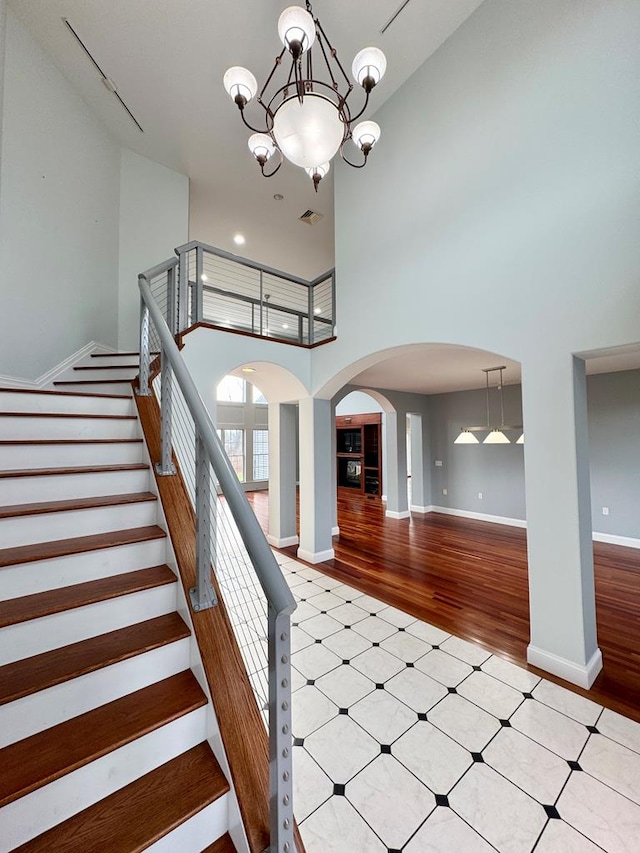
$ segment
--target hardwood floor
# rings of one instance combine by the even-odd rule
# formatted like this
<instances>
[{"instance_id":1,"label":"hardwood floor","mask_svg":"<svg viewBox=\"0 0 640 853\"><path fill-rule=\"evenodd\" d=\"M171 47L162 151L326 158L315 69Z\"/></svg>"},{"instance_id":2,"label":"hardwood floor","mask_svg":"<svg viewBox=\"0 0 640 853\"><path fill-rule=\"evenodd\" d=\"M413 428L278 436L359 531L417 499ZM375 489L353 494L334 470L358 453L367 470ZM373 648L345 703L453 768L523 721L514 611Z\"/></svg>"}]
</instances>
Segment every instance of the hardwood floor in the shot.
<instances>
[{"instance_id":1,"label":"hardwood floor","mask_svg":"<svg viewBox=\"0 0 640 853\"><path fill-rule=\"evenodd\" d=\"M604 660L604 668L590 691L585 691L526 664L526 650L529 640L529 617L526 530L439 514L415 515L405 520L386 519L382 503L353 497L338 500L339 537L334 538L335 558L316 567L324 572L444 630L477 643L595 701L640 721L640 550L594 543L598 639ZM264 530L268 523L268 495L266 491L247 495ZM295 558L296 547L282 549Z\"/></svg>"}]
</instances>

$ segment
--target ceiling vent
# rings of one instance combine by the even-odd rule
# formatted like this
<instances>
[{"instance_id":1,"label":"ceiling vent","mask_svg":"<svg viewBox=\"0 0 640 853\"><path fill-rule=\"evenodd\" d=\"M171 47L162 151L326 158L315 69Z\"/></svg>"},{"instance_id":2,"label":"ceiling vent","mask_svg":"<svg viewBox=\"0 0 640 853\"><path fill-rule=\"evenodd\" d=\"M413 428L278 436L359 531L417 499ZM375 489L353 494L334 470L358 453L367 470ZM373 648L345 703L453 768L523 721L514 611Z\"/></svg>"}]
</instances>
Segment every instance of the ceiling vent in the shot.
<instances>
[{"instance_id":1,"label":"ceiling vent","mask_svg":"<svg viewBox=\"0 0 640 853\"><path fill-rule=\"evenodd\" d=\"M300 221L308 225L315 225L323 218L322 214L312 210L306 210L299 218Z\"/></svg>"}]
</instances>

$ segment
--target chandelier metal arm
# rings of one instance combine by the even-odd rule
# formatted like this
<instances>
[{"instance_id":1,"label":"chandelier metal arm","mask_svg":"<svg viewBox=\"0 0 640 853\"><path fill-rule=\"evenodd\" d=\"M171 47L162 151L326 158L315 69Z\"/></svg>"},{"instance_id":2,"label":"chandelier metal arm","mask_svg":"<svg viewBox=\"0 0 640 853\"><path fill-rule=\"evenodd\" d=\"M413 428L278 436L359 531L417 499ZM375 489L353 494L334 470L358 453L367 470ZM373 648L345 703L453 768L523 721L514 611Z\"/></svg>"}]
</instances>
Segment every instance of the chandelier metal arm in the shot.
<instances>
[{"instance_id":1,"label":"chandelier metal arm","mask_svg":"<svg viewBox=\"0 0 640 853\"><path fill-rule=\"evenodd\" d=\"M265 164L261 164L261 172L264 177L269 178L275 175L279 170L284 162L284 158L280 149L276 147L276 151L278 152L279 156L279 162L274 170L268 173L265 172Z\"/></svg>"},{"instance_id":2,"label":"chandelier metal arm","mask_svg":"<svg viewBox=\"0 0 640 853\"><path fill-rule=\"evenodd\" d=\"M287 52L287 48L285 46L281 52L276 58L272 70L262 88L258 97L258 101L262 104L262 98L274 75L281 64L283 56Z\"/></svg>"},{"instance_id":3,"label":"chandelier metal arm","mask_svg":"<svg viewBox=\"0 0 640 853\"><path fill-rule=\"evenodd\" d=\"M370 92L365 92L365 99L364 104L359 112L354 116L350 120L350 124L356 121L363 115L367 108L370 96Z\"/></svg>"},{"instance_id":4,"label":"chandelier metal arm","mask_svg":"<svg viewBox=\"0 0 640 853\"><path fill-rule=\"evenodd\" d=\"M350 166L358 169L362 168L366 165L367 161L368 153L364 154L364 159L361 164L357 164L350 161L344 152L344 144L347 140L346 137L342 144L340 145L339 152L342 160Z\"/></svg>"},{"instance_id":5,"label":"chandelier metal arm","mask_svg":"<svg viewBox=\"0 0 640 853\"><path fill-rule=\"evenodd\" d=\"M316 30L318 35L321 36L318 40L323 48L323 53L331 74L330 67L323 45L323 39L329 49L330 54L343 76L344 80L350 92L354 85L351 82L338 57L337 50L334 48L326 34L319 20L316 18L314 21L316 25ZM331 73L334 85L336 82Z\"/></svg>"},{"instance_id":6,"label":"chandelier metal arm","mask_svg":"<svg viewBox=\"0 0 640 853\"><path fill-rule=\"evenodd\" d=\"M261 128L257 128L253 126L247 121L245 116L244 109L240 108L241 117L244 124L248 129L255 133L264 133L271 134L271 130L269 127L269 122L266 123L266 127ZM271 115L270 111L266 110L268 116Z\"/></svg>"}]
</instances>

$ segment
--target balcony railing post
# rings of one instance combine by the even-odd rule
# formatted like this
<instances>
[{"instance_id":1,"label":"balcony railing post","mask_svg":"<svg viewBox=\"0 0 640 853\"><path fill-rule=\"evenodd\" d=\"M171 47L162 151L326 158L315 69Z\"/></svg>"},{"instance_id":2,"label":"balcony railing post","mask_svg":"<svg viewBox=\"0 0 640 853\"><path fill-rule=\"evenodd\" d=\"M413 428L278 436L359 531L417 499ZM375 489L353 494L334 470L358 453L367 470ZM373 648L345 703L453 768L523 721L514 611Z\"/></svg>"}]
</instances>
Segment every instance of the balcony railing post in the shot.
<instances>
[{"instance_id":1,"label":"balcony railing post","mask_svg":"<svg viewBox=\"0 0 640 853\"><path fill-rule=\"evenodd\" d=\"M332 336L335 336L336 332L336 283L335 268L331 273L331 320Z\"/></svg>"},{"instance_id":2,"label":"balcony railing post","mask_svg":"<svg viewBox=\"0 0 640 853\"><path fill-rule=\"evenodd\" d=\"M293 807L291 709L290 617L283 613L277 614L274 608L269 604L268 621L269 694L270 786L270 853L295 853Z\"/></svg>"},{"instance_id":3,"label":"balcony railing post","mask_svg":"<svg viewBox=\"0 0 640 853\"><path fill-rule=\"evenodd\" d=\"M177 321L175 327L172 329L173 335L180 332L187 328L188 320L188 291L189 273L188 271L189 251L181 251L179 255L179 267L177 309Z\"/></svg>"},{"instance_id":4,"label":"balcony railing post","mask_svg":"<svg viewBox=\"0 0 640 853\"><path fill-rule=\"evenodd\" d=\"M259 333L261 337L264 333L264 324L263 319L264 307L263 284L263 274L261 269L259 275L259 285L260 307L260 326Z\"/></svg>"},{"instance_id":5,"label":"balcony railing post","mask_svg":"<svg viewBox=\"0 0 640 853\"><path fill-rule=\"evenodd\" d=\"M172 460L172 381L173 377L170 363L163 346L161 353L161 461L156 466L157 473L162 476L174 475L176 470Z\"/></svg>"},{"instance_id":6,"label":"balcony railing post","mask_svg":"<svg viewBox=\"0 0 640 853\"><path fill-rule=\"evenodd\" d=\"M176 267L174 266L167 271L167 324L173 335L177 330L177 316L176 293Z\"/></svg>"},{"instance_id":7,"label":"balcony railing post","mask_svg":"<svg viewBox=\"0 0 640 853\"><path fill-rule=\"evenodd\" d=\"M191 319L192 323L202 322L203 318L203 250L202 246L197 246L196 251L196 276L195 287L192 296L192 315Z\"/></svg>"},{"instance_id":8,"label":"balcony railing post","mask_svg":"<svg viewBox=\"0 0 640 853\"><path fill-rule=\"evenodd\" d=\"M150 396L151 393L149 385L150 365L150 344L149 340L150 332L150 321L149 310L141 296L140 305L140 340L139 344L140 352L139 378L138 391L138 396Z\"/></svg>"},{"instance_id":9,"label":"balcony railing post","mask_svg":"<svg viewBox=\"0 0 640 853\"><path fill-rule=\"evenodd\" d=\"M196 581L196 586L190 589L190 597L193 610L197 612L213 607L217 604L217 597L212 585L210 576L212 556L211 545L211 530L210 526L212 506L211 501L211 484L210 461L204 444L198 432L196 438Z\"/></svg>"},{"instance_id":10,"label":"balcony railing post","mask_svg":"<svg viewBox=\"0 0 640 853\"><path fill-rule=\"evenodd\" d=\"M313 285L308 286L308 344L311 345L314 341L314 305L315 289Z\"/></svg>"}]
</instances>

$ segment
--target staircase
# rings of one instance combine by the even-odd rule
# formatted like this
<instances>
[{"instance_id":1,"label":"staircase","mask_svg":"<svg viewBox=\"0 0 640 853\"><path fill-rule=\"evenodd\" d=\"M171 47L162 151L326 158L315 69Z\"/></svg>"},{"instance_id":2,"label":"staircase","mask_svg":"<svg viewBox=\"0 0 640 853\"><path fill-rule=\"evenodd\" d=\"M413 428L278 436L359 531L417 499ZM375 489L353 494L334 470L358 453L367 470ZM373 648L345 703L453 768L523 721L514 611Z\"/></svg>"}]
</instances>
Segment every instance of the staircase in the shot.
<instances>
[{"instance_id":1,"label":"staircase","mask_svg":"<svg viewBox=\"0 0 640 853\"><path fill-rule=\"evenodd\" d=\"M227 833L229 786L207 742L211 715L206 696L189 667L194 656L190 629L177 612L180 588L167 562L167 544L131 393L131 379L137 372L134 353L94 355L47 391L0 390L0 852L21 851L128 853L149 849L161 853L227 853L236 849Z\"/></svg>"}]
</instances>

